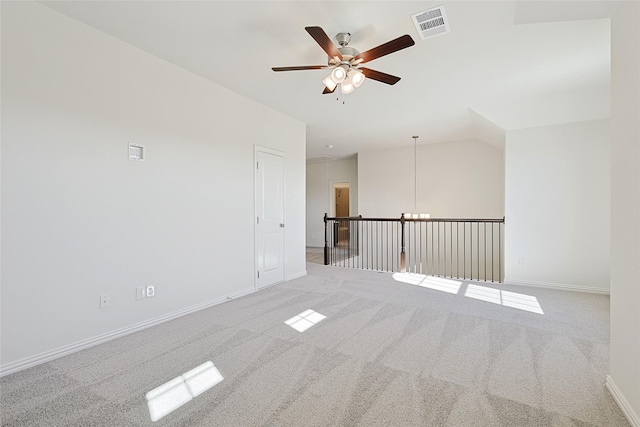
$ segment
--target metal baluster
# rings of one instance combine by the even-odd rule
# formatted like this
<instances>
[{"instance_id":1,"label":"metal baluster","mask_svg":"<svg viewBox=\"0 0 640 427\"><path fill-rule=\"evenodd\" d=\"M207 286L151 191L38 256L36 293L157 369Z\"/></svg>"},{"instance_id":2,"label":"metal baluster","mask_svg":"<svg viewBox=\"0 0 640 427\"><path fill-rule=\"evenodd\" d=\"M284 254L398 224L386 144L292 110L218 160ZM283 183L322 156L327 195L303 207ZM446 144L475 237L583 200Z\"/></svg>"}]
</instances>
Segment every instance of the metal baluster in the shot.
<instances>
[{"instance_id":1,"label":"metal baluster","mask_svg":"<svg viewBox=\"0 0 640 427\"><path fill-rule=\"evenodd\" d=\"M418 272L418 224L414 219L413 224L410 225L413 227L413 272L417 274Z\"/></svg>"},{"instance_id":2,"label":"metal baluster","mask_svg":"<svg viewBox=\"0 0 640 427\"><path fill-rule=\"evenodd\" d=\"M443 242L444 250L443 254L444 262L444 272L443 276L446 277L447 268L446 257L447 248L446 245L446 222L443 222L443 231L444 235Z\"/></svg>"},{"instance_id":3,"label":"metal baluster","mask_svg":"<svg viewBox=\"0 0 640 427\"><path fill-rule=\"evenodd\" d=\"M378 248L382 247L382 243L380 241L380 233L378 233L378 229L380 225L380 221L376 221L376 242L378 242ZM380 265L378 265L378 261L380 257L380 248L376 252L376 270L380 270Z\"/></svg>"},{"instance_id":4,"label":"metal baluster","mask_svg":"<svg viewBox=\"0 0 640 427\"><path fill-rule=\"evenodd\" d=\"M378 234L377 232L378 222L374 220L373 224L373 228L372 232L374 236L374 251L372 254L372 270L377 270L377 255L379 244Z\"/></svg>"},{"instance_id":5,"label":"metal baluster","mask_svg":"<svg viewBox=\"0 0 640 427\"><path fill-rule=\"evenodd\" d=\"M349 267L350 260L351 256L351 219L347 219L347 228L346 232L347 236L347 258L346 262L345 267Z\"/></svg>"},{"instance_id":6,"label":"metal baluster","mask_svg":"<svg viewBox=\"0 0 640 427\"><path fill-rule=\"evenodd\" d=\"M477 260L478 258L477 265L477 275L479 281L480 279L479 275L480 269L479 261L480 256L479 245L479 223L477 223L477 244Z\"/></svg>"},{"instance_id":7,"label":"metal baluster","mask_svg":"<svg viewBox=\"0 0 640 427\"><path fill-rule=\"evenodd\" d=\"M342 267L345 267L345 253L344 248L345 247L341 246L341 242L344 236L343 235L343 230L341 230L344 224L344 223L343 219L339 221L338 236L338 242L339 246L338 247L340 254Z\"/></svg>"},{"instance_id":8,"label":"metal baluster","mask_svg":"<svg viewBox=\"0 0 640 427\"><path fill-rule=\"evenodd\" d=\"M331 220L331 227L329 231L330 241L331 242L330 249L330 265L333 265L334 259L334 254L333 235L333 220Z\"/></svg>"},{"instance_id":9,"label":"metal baluster","mask_svg":"<svg viewBox=\"0 0 640 427\"><path fill-rule=\"evenodd\" d=\"M378 222L377 226L376 227L376 233L378 234L377 241L378 239L380 249L378 254L376 258L378 263L377 270L379 271L383 270L381 267L381 258L383 246L382 231L381 232L382 222Z\"/></svg>"},{"instance_id":10,"label":"metal baluster","mask_svg":"<svg viewBox=\"0 0 640 427\"><path fill-rule=\"evenodd\" d=\"M370 261L372 261L372 258L369 258L372 256L371 252L374 245L371 232L371 221L368 221L368 229L367 234L369 235L370 243L368 246L368 253L369 251L367 258L367 269L370 269Z\"/></svg>"},{"instance_id":11,"label":"metal baluster","mask_svg":"<svg viewBox=\"0 0 640 427\"><path fill-rule=\"evenodd\" d=\"M440 264L441 266L440 257L441 252L440 245L440 222L437 222L437 263L438 261L437 268L437 276L441 276L440 271Z\"/></svg>"},{"instance_id":12,"label":"metal baluster","mask_svg":"<svg viewBox=\"0 0 640 427\"><path fill-rule=\"evenodd\" d=\"M487 258L486 239L486 222L483 223L484 227L484 239L483 243L484 263L484 281L487 281L487 271L486 264Z\"/></svg>"},{"instance_id":13,"label":"metal baluster","mask_svg":"<svg viewBox=\"0 0 640 427\"><path fill-rule=\"evenodd\" d=\"M380 259L382 252L383 245L382 234L381 230L382 222L378 222L376 226L376 230L377 238L379 245L378 245L380 249L379 252L376 257L377 265L377 269L378 271L382 270L381 266L379 265L381 264Z\"/></svg>"},{"instance_id":14,"label":"metal baluster","mask_svg":"<svg viewBox=\"0 0 640 427\"><path fill-rule=\"evenodd\" d=\"M466 222L463 222L463 278L466 279Z\"/></svg>"},{"instance_id":15,"label":"metal baluster","mask_svg":"<svg viewBox=\"0 0 640 427\"><path fill-rule=\"evenodd\" d=\"M396 244L395 246L396 241L394 236L395 232L395 227L396 227L395 223L391 223L391 235L392 247L390 256L391 258L392 271L396 272L397 271L396 265L394 259L394 254L396 250Z\"/></svg>"},{"instance_id":16,"label":"metal baluster","mask_svg":"<svg viewBox=\"0 0 640 427\"><path fill-rule=\"evenodd\" d=\"M437 276L438 273L436 255L437 257L436 239L437 233L437 229L433 230L435 226L436 228L438 224L437 221L431 221L431 233L432 231L431 240L431 244L432 248L431 249L432 265L431 276Z\"/></svg>"},{"instance_id":17,"label":"metal baluster","mask_svg":"<svg viewBox=\"0 0 640 427\"><path fill-rule=\"evenodd\" d=\"M385 270L388 271L392 271L389 267L389 257L388 259L389 251L389 239L388 237L389 223L385 223L385 230L386 242L385 249L386 247L385 259L386 257Z\"/></svg>"},{"instance_id":18,"label":"metal baluster","mask_svg":"<svg viewBox=\"0 0 640 427\"><path fill-rule=\"evenodd\" d=\"M453 221L449 223L449 233L451 236L451 249L449 250L451 259L449 262L449 266L451 267L451 275L448 277L453 277Z\"/></svg>"},{"instance_id":19,"label":"metal baluster","mask_svg":"<svg viewBox=\"0 0 640 427\"><path fill-rule=\"evenodd\" d=\"M459 233L459 222L456 221L456 278L460 279L459 270L459 248L460 244Z\"/></svg>"},{"instance_id":20,"label":"metal baluster","mask_svg":"<svg viewBox=\"0 0 640 427\"><path fill-rule=\"evenodd\" d=\"M363 221L363 239L366 240L366 244L363 246L362 263L362 267L363 269L367 269L368 260L368 255L370 243L370 237L368 233L368 225L369 221L367 221L369 220Z\"/></svg>"},{"instance_id":21,"label":"metal baluster","mask_svg":"<svg viewBox=\"0 0 640 427\"><path fill-rule=\"evenodd\" d=\"M328 244L329 260L329 264L327 265L332 265L333 259L333 247L332 243L333 239L332 235L333 227L332 222L330 219L328 226L329 226L328 231L328 236L329 242L332 244Z\"/></svg>"},{"instance_id":22,"label":"metal baluster","mask_svg":"<svg viewBox=\"0 0 640 427\"><path fill-rule=\"evenodd\" d=\"M422 268L424 264L424 262L422 260L424 256L422 250L422 229L424 225L424 221L420 221L420 272L422 275ZM427 268L425 265L424 270L424 274L427 274Z\"/></svg>"},{"instance_id":23,"label":"metal baluster","mask_svg":"<svg viewBox=\"0 0 640 427\"><path fill-rule=\"evenodd\" d=\"M375 261L375 255L376 245L377 243L374 235L375 227L375 222L371 221L370 233L371 233L373 243L371 247L372 250L370 256L371 254L370 263L370 268L372 271L375 267L374 263Z\"/></svg>"},{"instance_id":24,"label":"metal baluster","mask_svg":"<svg viewBox=\"0 0 640 427\"><path fill-rule=\"evenodd\" d=\"M358 221L357 223L358 225L356 230L357 232L357 242L358 254L357 258L358 268L362 268L362 263L363 245L361 227L362 229L362 221Z\"/></svg>"},{"instance_id":25,"label":"metal baluster","mask_svg":"<svg viewBox=\"0 0 640 427\"><path fill-rule=\"evenodd\" d=\"M335 228L336 223L334 219L332 222L332 231L331 229L332 237L332 265L337 266L337 252L335 243L336 235L335 237L336 227Z\"/></svg>"},{"instance_id":26,"label":"metal baluster","mask_svg":"<svg viewBox=\"0 0 640 427\"><path fill-rule=\"evenodd\" d=\"M425 221L424 226L424 254L423 259L425 270L425 275L428 275L430 270L429 271L428 256L429 252L428 251L428 236L429 238L428 229L428 225L429 225L428 221Z\"/></svg>"},{"instance_id":27,"label":"metal baluster","mask_svg":"<svg viewBox=\"0 0 640 427\"><path fill-rule=\"evenodd\" d=\"M472 227L473 229L473 223L470 222L470 265L470 272L471 280L473 280L473 232Z\"/></svg>"},{"instance_id":28,"label":"metal baluster","mask_svg":"<svg viewBox=\"0 0 640 427\"><path fill-rule=\"evenodd\" d=\"M375 230L376 238L375 236L376 242L376 251L374 261L375 266L375 270L379 271L379 253L381 246L381 244L379 234L379 228L380 222L377 221L375 224Z\"/></svg>"},{"instance_id":29,"label":"metal baluster","mask_svg":"<svg viewBox=\"0 0 640 427\"><path fill-rule=\"evenodd\" d=\"M406 265L405 242L405 221L404 212L401 216L400 224L401 226L401 241L400 264L400 269L402 273L406 272Z\"/></svg>"},{"instance_id":30,"label":"metal baluster","mask_svg":"<svg viewBox=\"0 0 640 427\"><path fill-rule=\"evenodd\" d=\"M498 229L499 231L499 279L501 280L499 280L502 284L502 279L501 260L502 256L501 245L501 231L502 225L499 225Z\"/></svg>"},{"instance_id":31,"label":"metal baluster","mask_svg":"<svg viewBox=\"0 0 640 427\"><path fill-rule=\"evenodd\" d=\"M495 223L492 223L492 282L495 281ZM498 224L498 228L500 226L499 222Z\"/></svg>"}]
</instances>

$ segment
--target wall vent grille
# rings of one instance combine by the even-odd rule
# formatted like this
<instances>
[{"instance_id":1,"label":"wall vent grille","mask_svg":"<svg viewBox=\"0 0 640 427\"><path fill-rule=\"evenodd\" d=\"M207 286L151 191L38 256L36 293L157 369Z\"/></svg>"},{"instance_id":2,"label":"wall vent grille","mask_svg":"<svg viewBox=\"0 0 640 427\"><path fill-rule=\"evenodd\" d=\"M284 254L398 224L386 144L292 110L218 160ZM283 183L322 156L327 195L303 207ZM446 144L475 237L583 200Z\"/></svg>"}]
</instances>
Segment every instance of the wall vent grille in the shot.
<instances>
[{"instance_id":1,"label":"wall vent grille","mask_svg":"<svg viewBox=\"0 0 640 427\"><path fill-rule=\"evenodd\" d=\"M128 145L129 149L128 152L129 156L129 160L139 161L143 161L144 159L144 147L140 145L136 144L133 144L129 143Z\"/></svg>"}]
</instances>

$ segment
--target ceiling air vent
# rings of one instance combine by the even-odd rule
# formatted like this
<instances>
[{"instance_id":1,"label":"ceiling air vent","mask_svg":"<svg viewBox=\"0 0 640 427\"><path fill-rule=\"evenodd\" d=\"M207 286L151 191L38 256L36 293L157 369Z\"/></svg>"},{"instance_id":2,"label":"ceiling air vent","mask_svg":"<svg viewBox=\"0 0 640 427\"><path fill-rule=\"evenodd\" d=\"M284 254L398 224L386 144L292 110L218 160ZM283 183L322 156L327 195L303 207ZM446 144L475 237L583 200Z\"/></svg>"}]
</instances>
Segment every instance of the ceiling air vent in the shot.
<instances>
[{"instance_id":1,"label":"ceiling air vent","mask_svg":"<svg viewBox=\"0 0 640 427\"><path fill-rule=\"evenodd\" d=\"M445 12L444 5L441 5L431 9L417 13L411 16L415 26L422 40L438 35L450 32L449 23Z\"/></svg>"}]
</instances>

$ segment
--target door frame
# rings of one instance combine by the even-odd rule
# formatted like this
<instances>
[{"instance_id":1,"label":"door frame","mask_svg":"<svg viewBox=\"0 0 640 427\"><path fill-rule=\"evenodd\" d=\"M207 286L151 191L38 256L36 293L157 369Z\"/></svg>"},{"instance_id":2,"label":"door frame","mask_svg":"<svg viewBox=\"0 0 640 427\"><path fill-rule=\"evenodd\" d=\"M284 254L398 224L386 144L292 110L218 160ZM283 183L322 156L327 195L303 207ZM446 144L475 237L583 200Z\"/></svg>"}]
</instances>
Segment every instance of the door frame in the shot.
<instances>
[{"instance_id":1,"label":"door frame","mask_svg":"<svg viewBox=\"0 0 640 427\"><path fill-rule=\"evenodd\" d=\"M254 186L253 203L254 247L254 288L256 291L273 285L258 288L258 233L257 214L258 214L257 195L258 173L257 175L258 153L264 153L282 157L283 161L283 222L286 226L286 196L287 192L285 175L286 167L286 153L278 150L254 144L253 169L253 188ZM283 275L285 281L286 279L286 271L287 267L286 260L287 247L286 230L285 226L283 240L283 258L285 261L283 267Z\"/></svg>"}]
</instances>

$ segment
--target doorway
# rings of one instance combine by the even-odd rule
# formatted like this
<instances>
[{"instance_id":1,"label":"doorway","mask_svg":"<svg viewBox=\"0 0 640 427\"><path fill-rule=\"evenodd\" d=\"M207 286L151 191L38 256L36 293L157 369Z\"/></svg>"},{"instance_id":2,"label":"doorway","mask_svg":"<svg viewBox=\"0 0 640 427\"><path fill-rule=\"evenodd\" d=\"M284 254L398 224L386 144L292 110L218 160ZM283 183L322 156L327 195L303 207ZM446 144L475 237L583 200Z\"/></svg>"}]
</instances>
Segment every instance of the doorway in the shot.
<instances>
[{"instance_id":1,"label":"doorway","mask_svg":"<svg viewBox=\"0 0 640 427\"><path fill-rule=\"evenodd\" d=\"M333 191L332 196L333 212L336 218L348 218L350 215L350 182L340 182L338 183L332 183L332 187ZM339 220L335 222L334 239L334 244L338 246L348 246L349 242L349 220Z\"/></svg>"},{"instance_id":2,"label":"doorway","mask_svg":"<svg viewBox=\"0 0 640 427\"><path fill-rule=\"evenodd\" d=\"M349 187L335 187L334 190L335 207L336 217L350 217L350 210L349 205L350 201L349 196Z\"/></svg>"}]
</instances>

